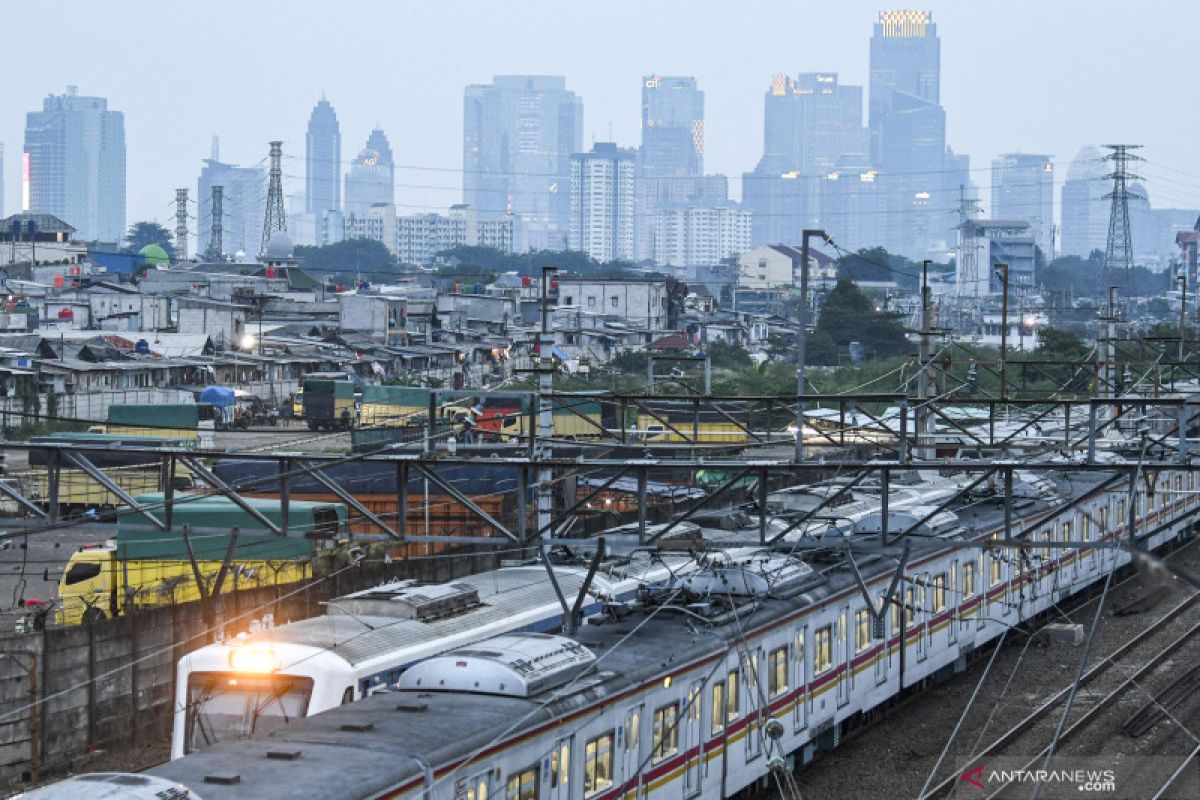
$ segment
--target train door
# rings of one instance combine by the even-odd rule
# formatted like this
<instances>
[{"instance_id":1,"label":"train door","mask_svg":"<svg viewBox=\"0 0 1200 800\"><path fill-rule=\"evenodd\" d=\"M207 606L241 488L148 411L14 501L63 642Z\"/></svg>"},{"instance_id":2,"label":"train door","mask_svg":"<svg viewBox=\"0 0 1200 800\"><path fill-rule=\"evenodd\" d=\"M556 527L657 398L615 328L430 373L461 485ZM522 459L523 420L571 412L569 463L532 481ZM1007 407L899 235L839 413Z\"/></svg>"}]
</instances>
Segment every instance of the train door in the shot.
<instances>
[{"instance_id":1,"label":"train door","mask_svg":"<svg viewBox=\"0 0 1200 800\"><path fill-rule=\"evenodd\" d=\"M621 793L622 797L631 795L635 798L641 796L641 765L642 761L640 729L642 714L642 704L626 710L623 727L618 730L619 746L622 768L621 777L623 789Z\"/></svg>"},{"instance_id":2,"label":"train door","mask_svg":"<svg viewBox=\"0 0 1200 800\"><path fill-rule=\"evenodd\" d=\"M810 688L808 682L806 651L806 627L798 627L794 633L793 652L793 660L796 677L796 684L801 694L797 699L794 708L794 731L799 732L806 727L810 700Z\"/></svg>"},{"instance_id":3,"label":"train door","mask_svg":"<svg viewBox=\"0 0 1200 800\"><path fill-rule=\"evenodd\" d=\"M761 687L760 650L756 649L745 652L742 657L743 684L745 689L747 721L745 740L746 744L745 757L747 762L761 755L762 737L760 729L761 723L766 714L763 701L764 693Z\"/></svg>"},{"instance_id":4,"label":"train door","mask_svg":"<svg viewBox=\"0 0 1200 800\"><path fill-rule=\"evenodd\" d=\"M918 661L922 661L928 656L927 627L928 616L925 612L929 607L929 573L923 573L917 578L914 598L915 602L912 606L913 623L916 630L916 655Z\"/></svg>"},{"instance_id":5,"label":"train door","mask_svg":"<svg viewBox=\"0 0 1200 800\"><path fill-rule=\"evenodd\" d=\"M684 798L691 798L700 793L701 787L703 755L702 704L703 681L695 681L689 691L687 701L687 709L683 719L684 727L683 746L686 759L684 775Z\"/></svg>"},{"instance_id":6,"label":"train door","mask_svg":"<svg viewBox=\"0 0 1200 800\"><path fill-rule=\"evenodd\" d=\"M953 611L959 604L960 595L958 591L958 561L952 561L947 579L948 585L942 593L942 611L948 606L951 610L947 627L948 644L952 646L957 643L958 629L957 614Z\"/></svg>"},{"instance_id":7,"label":"train door","mask_svg":"<svg viewBox=\"0 0 1200 800\"><path fill-rule=\"evenodd\" d=\"M840 673L840 678L837 682L837 702L840 707L849 703L851 690L851 674L849 654L850 650L848 640L851 633L848 623L848 610L844 608L839 612L835 625L834 637L835 643L835 662Z\"/></svg>"},{"instance_id":8,"label":"train door","mask_svg":"<svg viewBox=\"0 0 1200 800\"><path fill-rule=\"evenodd\" d=\"M547 800L570 800L571 794L570 777L572 737L567 737L557 740L548 760L548 768L544 775L544 782L547 788Z\"/></svg>"},{"instance_id":9,"label":"train door","mask_svg":"<svg viewBox=\"0 0 1200 800\"><path fill-rule=\"evenodd\" d=\"M878 599L878 612L883 621L882 630L882 643L880 652L875 661L875 675L877 685L884 683L887 678L888 663L890 658L888 641L889 637L886 622L890 615L886 613L887 605L887 595L880 595Z\"/></svg>"}]
</instances>

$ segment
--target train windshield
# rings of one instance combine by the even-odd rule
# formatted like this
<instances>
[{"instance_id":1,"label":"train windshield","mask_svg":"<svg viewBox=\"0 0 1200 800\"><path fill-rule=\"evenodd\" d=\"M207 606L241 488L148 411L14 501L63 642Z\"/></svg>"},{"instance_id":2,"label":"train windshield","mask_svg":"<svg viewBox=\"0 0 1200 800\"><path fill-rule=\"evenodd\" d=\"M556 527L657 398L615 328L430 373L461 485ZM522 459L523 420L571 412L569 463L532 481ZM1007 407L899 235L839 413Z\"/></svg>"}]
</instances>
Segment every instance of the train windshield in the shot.
<instances>
[{"instance_id":1,"label":"train windshield","mask_svg":"<svg viewBox=\"0 0 1200 800\"><path fill-rule=\"evenodd\" d=\"M305 716L312 692L313 682L311 678L277 675L247 676L242 673L192 673L189 678L185 738L185 752L193 752L223 741L234 741L264 734Z\"/></svg>"}]
</instances>

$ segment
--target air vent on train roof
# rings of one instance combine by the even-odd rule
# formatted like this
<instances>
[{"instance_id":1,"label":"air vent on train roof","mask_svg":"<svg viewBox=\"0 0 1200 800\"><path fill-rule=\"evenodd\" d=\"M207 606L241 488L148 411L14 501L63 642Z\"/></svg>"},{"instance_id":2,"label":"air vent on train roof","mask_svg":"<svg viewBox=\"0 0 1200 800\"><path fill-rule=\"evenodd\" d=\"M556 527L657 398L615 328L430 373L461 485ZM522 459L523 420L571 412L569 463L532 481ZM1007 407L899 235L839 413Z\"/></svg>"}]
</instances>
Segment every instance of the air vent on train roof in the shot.
<instances>
[{"instance_id":1,"label":"air vent on train roof","mask_svg":"<svg viewBox=\"0 0 1200 800\"><path fill-rule=\"evenodd\" d=\"M346 614L356 616L378 616L425 621L453 616L480 605L477 587L464 583L429 584L423 585L407 582L397 582L365 590L331 600L327 604L329 615Z\"/></svg>"},{"instance_id":2,"label":"air vent on train roof","mask_svg":"<svg viewBox=\"0 0 1200 800\"><path fill-rule=\"evenodd\" d=\"M939 511L934 514L935 506L916 505L903 512L889 512L887 520L888 533L894 535L906 532L927 536L942 536L952 532L958 528L958 516L950 511ZM853 524L853 534L879 534L883 527L883 516L881 512L866 515Z\"/></svg>"},{"instance_id":3,"label":"air vent on train roof","mask_svg":"<svg viewBox=\"0 0 1200 800\"><path fill-rule=\"evenodd\" d=\"M749 597L762 596L770 592L809 578L813 573L811 566L797 558L764 552L745 558L741 558L731 562L719 562L710 564L685 576L682 581L683 585L692 592L701 596L718 596Z\"/></svg>"},{"instance_id":4,"label":"air vent on train roof","mask_svg":"<svg viewBox=\"0 0 1200 800\"><path fill-rule=\"evenodd\" d=\"M592 652L574 640L557 636L524 633L503 635L420 662L401 674L400 685L401 690L466 692L521 697L531 697L566 683L592 666L596 659Z\"/></svg>"}]
</instances>

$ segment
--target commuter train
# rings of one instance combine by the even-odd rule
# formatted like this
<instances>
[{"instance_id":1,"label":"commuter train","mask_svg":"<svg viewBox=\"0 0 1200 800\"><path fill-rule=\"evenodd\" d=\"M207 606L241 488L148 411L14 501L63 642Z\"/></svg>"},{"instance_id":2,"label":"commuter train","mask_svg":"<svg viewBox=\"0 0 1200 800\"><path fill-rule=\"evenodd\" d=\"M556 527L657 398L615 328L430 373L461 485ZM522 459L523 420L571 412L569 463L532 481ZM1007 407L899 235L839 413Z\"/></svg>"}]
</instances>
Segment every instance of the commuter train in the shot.
<instances>
[{"instance_id":1,"label":"commuter train","mask_svg":"<svg viewBox=\"0 0 1200 800\"><path fill-rule=\"evenodd\" d=\"M222 741L269 731L291 719L312 715L365 697L394 683L408 666L423 659L491 635L515 631L545 632L560 629L564 612L542 565L503 568L436 585L401 580L328 601L326 615L268 628L235 637L197 649L179 660L172 742L173 759ZM641 584L661 580L689 563L685 556L659 557L644 552L598 569L581 611L592 614L606 603L630 600ZM586 567L555 566L560 589L572 603L585 579ZM270 674L250 678L240 673L270 661ZM257 709L253 715L242 715L247 703Z\"/></svg>"},{"instance_id":2,"label":"commuter train","mask_svg":"<svg viewBox=\"0 0 1200 800\"><path fill-rule=\"evenodd\" d=\"M968 540L983 544L1004 535L1005 500L995 488L941 476L907 488L918 494L963 490L951 509L922 524L920 506L888 511L889 530L910 529L929 549L917 549L902 567L896 554L863 552L850 565L845 547L818 549L826 536L875 538L885 522L880 508L821 530L799 554L790 541L775 549L722 548L715 540L685 569L644 588L633 601L605 603L575 635L509 631L420 661L403 671L389 692L275 729L269 736L219 744L154 769L153 774L205 788L206 798L289 798L302 786L306 798L435 798L439 800L535 800L726 797L775 777L779 781L818 750L833 747L856 718L897 698L903 690L963 669L973 653L1014 625L1034 617L1130 560L1121 548L1049 549L1048 541L1111 544L1134 516L1138 544L1155 550L1192 536L1198 501L1195 473L1165 469L1140 480L1132 493L1114 471L1081 468L1013 481L1014 536L1024 548L955 547ZM274 673L276 654L265 640L260 657L247 664L246 678ZM901 578L894 593L888 591L898 569Z\"/></svg>"}]
</instances>

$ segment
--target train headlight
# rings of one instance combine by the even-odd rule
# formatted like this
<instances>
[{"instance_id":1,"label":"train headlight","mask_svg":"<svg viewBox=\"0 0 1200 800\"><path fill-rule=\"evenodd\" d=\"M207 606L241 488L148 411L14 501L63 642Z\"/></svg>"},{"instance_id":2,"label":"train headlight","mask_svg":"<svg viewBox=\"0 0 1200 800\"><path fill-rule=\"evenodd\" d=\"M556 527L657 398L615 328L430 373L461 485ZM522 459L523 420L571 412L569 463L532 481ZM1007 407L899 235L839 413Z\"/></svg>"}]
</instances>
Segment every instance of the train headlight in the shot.
<instances>
[{"instance_id":1,"label":"train headlight","mask_svg":"<svg viewBox=\"0 0 1200 800\"><path fill-rule=\"evenodd\" d=\"M278 668L279 662L274 650L269 645L253 644L236 645L229 655L229 666L235 671L241 673L256 673L260 674L272 672Z\"/></svg>"}]
</instances>

